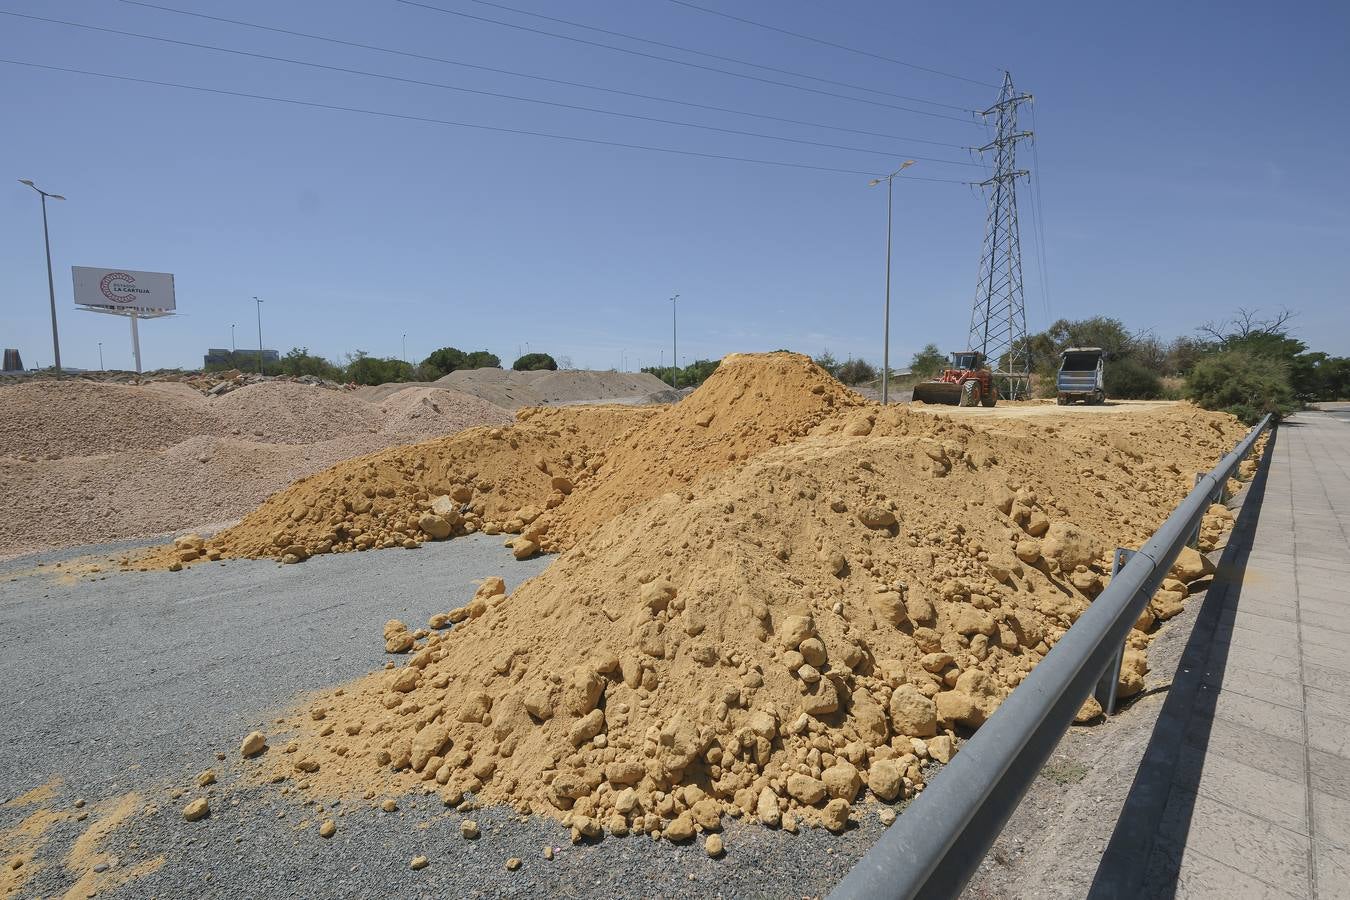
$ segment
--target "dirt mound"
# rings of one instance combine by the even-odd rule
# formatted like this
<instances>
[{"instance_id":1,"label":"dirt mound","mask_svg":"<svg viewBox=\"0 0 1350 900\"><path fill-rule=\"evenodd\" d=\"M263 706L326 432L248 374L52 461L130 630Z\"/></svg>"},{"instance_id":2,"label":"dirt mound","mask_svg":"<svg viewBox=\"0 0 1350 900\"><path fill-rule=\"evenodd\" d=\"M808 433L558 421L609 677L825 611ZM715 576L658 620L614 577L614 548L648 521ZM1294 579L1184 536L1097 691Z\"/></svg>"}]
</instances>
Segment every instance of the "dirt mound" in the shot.
<instances>
[{"instance_id":1,"label":"dirt mound","mask_svg":"<svg viewBox=\"0 0 1350 900\"><path fill-rule=\"evenodd\" d=\"M351 459L278 492L236 525L209 540L209 549L223 557L305 557L319 553L413 545L429 538L476 532L518 531L538 517L562 478L573 484L584 483L599 467L608 441L655 413L650 407L612 407L523 410L512 427L477 427L449 436ZM178 558L172 547L137 562L146 566L168 565ZM435 522L424 528L418 520L431 514L446 523L444 533ZM443 507L432 502L444 496Z\"/></svg>"},{"instance_id":2,"label":"dirt mound","mask_svg":"<svg viewBox=\"0 0 1350 900\"><path fill-rule=\"evenodd\" d=\"M205 398L187 383L122 384L46 379L0 388L0 417L5 423L0 446L0 554L108 541L225 523L254 508L280 487L344 459L477 424L511 422L510 413L474 397L438 388L396 396L386 406L373 405L345 392L280 379L246 383L218 398Z\"/></svg>"},{"instance_id":3,"label":"dirt mound","mask_svg":"<svg viewBox=\"0 0 1350 900\"><path fill-rule=\"evenodd\" d=\"M564 549L618 513L639 502L686 485L703 475L730 467L776 445L797 441L826 419L865 402L805 357L791 352L753 355L733 354L725 358L710 378L682 402L668 407L612 447L599 474L544 516L545 546L549 549Z\"/></svg>"},{"instance_id":4,"label":"dirt mound","mask_svg":"<svg viewBox=\"0 0 1350 900\"><path fill-rule=\"evenodd\" d=\"M157 384L144 387L68 380L40 380L0 387L0 457L34 460L116 453L120 451L162 449L195 434L216 432L217 424L201 394L182 384Z\"/></svg>"},{"instance_id":5,"label":"dirt mound","mask_svg":"<svg viewBox=\"0 0 1350 900\"><path fill-rule=\"evenodd\" d=\"M926 760L947 761L958 739L983 723L1103 588L1113 546L1138 544L1190 489L1193 471L1208 468L1243 432L1232 418L1178 408L1138 417L1107 439L1054 424L979 426L872 404L828 416L809 436L769 449L628 509L582 538L542 574L506 596L493 578L465 605L413 632L392 621L381 638L390 653L412 653L405 664L317 697L288 724L299 734L287 753L264 756L264 778L279 770L323 794L413 790L434 781L449 806L465 796L559 817L575 838L643 831L680 841L717 828L727 814L778 826L796 818L842 830L864 788L886 802L921 791ZM1120 685L1123 696L1140 690L1150 627L1174 610L1204 568L1190 552L1131 634ZM738 381L749 378L764 390L787 375L782 360L759 358L714 388L739 399ZM658 427L658 416L615 444L609 458ZM725 436L739 441L743 432L727 423Z\"/></svg>"},{"instance_id":6,"label":"dirt mound","mask_svg":"<svg viewBox=\"0 0 1350 900\"><path fill-rule=\"evenodd\" d=\"M272 381L248 385L225 394L212 402L211 408L228 434L258 439L268 443L297 444L320 442L355 433L378 431L383 419L379 408L350 394L298 383Z\"/></svg>"},{"instance_id":7,"label":"dirt mound","mask_svg":"<svg viewBox=\"0 0 1350 900\"><path fill-rule=\"evenodd\" d=\"M511 413L482 399L462 392L437 388L413 387L393 393L380 404L383 419L382 432L411 441L416 441L453 433L474 425L509 425L515 420Z\"/></svg>"},{"instance_id":8,"label":"dirt mound","mask_svg":"<svg viewBox=\"0 0 1350 900\"><path fill-rule=\"evenodd\" d=\"M477 429L449 440L396 449L351 463L279 493L233 529L208 542L223 558L290 555L297 562L315 554L393 547L478 531L520 533L537 549L562 550L626 508L738 463L773 446L798 440L826 419L864 403L802 355L777 353L728 357L706 383L678 405L658 408L635 406L532 408L520 411L517 425L504 429ZM419 388L393 395L386 403L420 405ZM140 564L165 566L177 560L172 547ZM418 525L424 515L439 516L450 524Z\"/></svg>"},{"instance_id":9,"label":"dirt mound","mask_svg":"<svg viewBox=\"0 0 1350 900\"><path fill-rule=\"evenodd\" d=\"M520 372L500 369L477 369L452 372L438 380L435 384L475 395L507 409L544 405L561 405L626 400L634 401L665 390L666 385L650 374L572 370Z\"/></svg>"}]
</instances>

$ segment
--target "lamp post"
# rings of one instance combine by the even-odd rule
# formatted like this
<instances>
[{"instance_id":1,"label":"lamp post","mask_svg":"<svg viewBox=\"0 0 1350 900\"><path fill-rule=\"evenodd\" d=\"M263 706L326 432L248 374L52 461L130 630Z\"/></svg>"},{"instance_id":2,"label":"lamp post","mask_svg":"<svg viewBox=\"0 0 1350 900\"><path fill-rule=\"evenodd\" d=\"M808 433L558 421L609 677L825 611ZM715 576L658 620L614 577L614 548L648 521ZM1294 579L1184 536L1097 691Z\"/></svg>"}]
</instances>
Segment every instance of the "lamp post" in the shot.
<instances>
[{"instance_id":1,"label":"lamp post","mask_svg":"<svg viewBox=\"0 0 1350 900\"><path fill-rule=\"evenodd\" d=\"M258 296L253 296L257 309L257 320L259 345L258 360L258 370L260 375L263 374L263 345L261 327L261 305L263 302Z\"/></svg>"},{"instance_id":2,"label":"lamp post","mask_svg":"<svg viewBox=\"0 0 1350 900\"><path fill-rule=\"evenodd\" d=\"M104 364L102 349L102 343L100 340L98 343L99 360L100 364L100 371L105 371Z\"/></svg>"},{"instance_id":3,"label":"lamp post","mask_svg":"<svg viewBox=\"0 0 1350 900\"><path fill-rule=\"evenodd\" d=\"M236 326L233 322L231 325L231 363L233 366L233 356L236 351L235 330Z\"/></svg>"},{"instance_id":4,"label":"lamp post","mask_svg":"<svg viewBox=\"0 0 1350 900\"><path fill-rule=\"evenodd\" d=\"M402 333L402 358L405 363L409 362L407 359L406 346L406 333Z\"/></svg>"},{"instance_id":5,"label":"lamp post","mask_svg":"<svg viewBox=\"0 0 1350 900\"><path fill-rule=\"evenodd\" d=\"M36 186L32 180L20 179L20 183L24 184L35 190L40 195L42 208L44 237L49 287L49 295L54 354L54 367L58 375L62 370L60 358L58 330L50 247L46 206L46 201L49 197L56 200L65 200L65 196L46 192Z\"/></svg>"},{"instance_id":6,"label":"lamp post","mask_svg":"<svg viewBox=\"0 0 1350 900\"><path fill-rule=\"evenodd\" d=\"M914 164L915 160L908 160L888 176L871 180L868 186L875 186L884 180L888 185L886 255L886 271L883 339L883 360L881 390L881 401L884 406L888 403L889 364L889 329L892 239L893 179L908 167Z\"/></svg>"},{"instance_id":7,"label":"lamp post","mask_svg":"<svg viewBox=\"0 0 1350 900\"><path fill-rule=\"evenodd\" d=\"M680 296L678 293L671 297L672 307L672 389L678 390L677 381L678 377L677 326L677 302Z\"/></svg>"}]
</instances>

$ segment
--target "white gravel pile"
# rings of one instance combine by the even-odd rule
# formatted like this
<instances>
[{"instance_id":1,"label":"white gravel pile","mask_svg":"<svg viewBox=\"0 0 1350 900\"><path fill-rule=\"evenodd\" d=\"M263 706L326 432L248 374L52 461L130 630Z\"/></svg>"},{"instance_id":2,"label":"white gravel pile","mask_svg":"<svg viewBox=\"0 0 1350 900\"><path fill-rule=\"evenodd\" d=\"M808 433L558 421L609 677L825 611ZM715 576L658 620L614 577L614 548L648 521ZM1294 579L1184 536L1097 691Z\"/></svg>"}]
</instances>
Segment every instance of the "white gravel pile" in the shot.
<instances>
[{"instance_id":1,"label":"white gravel pile","mask_svg":"<svg viewBox=\"0 0 1350 900\"><path fill-rule=\"evenodd\" d=\"M387 447L453 433L473 425L511 423L513 414L478 398L442 388L406 389L379 405L342 392L297 383L275 382L245 386L217 398L207 398L184 384L135 385L47 381L0 387L0 557L59 547L120 540L186 529L204 529L234 520L298 478L347 459Z\"/></svg>"}]
</instances>

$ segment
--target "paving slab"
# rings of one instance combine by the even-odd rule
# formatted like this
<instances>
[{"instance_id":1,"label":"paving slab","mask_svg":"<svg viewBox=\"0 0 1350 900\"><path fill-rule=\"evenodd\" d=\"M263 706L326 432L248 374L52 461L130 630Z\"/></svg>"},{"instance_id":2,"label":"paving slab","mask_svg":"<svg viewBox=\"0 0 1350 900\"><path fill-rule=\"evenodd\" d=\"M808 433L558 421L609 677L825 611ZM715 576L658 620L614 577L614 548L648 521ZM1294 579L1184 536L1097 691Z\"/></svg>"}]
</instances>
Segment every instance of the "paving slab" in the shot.
<instances>
[{"instance_id":1,"label":"paving slab","mask_svg":"<svg viewBox=\"0 0 1350 900\"><path fill-rule=\"evenodd\" d=\"M1140 772L1132 789L1141 801L1124 805L1116 835L1139 835L1142 816L1153 817L1155 838L1113 841L1098 870L1091 896L1122 896L1118 885L1143 880L1133 895L1149 897L1229 898L1262 897L1350 898L1350 422L1317 412L1301 413L1281 426L1268 449L1264 469L1253 483L1241 517L1211 592L1222 605L1209 635L1197 624L1187 656L1197 671L1178 670L1172 694L1183 706L1164 711L1159 722L1184 720L1183 745L1170 772ZM1153 743L1175 743L1179 738L1154 731ZM1178 690L1188 678L1197 689Z\"/></svg>"}]
</instances>

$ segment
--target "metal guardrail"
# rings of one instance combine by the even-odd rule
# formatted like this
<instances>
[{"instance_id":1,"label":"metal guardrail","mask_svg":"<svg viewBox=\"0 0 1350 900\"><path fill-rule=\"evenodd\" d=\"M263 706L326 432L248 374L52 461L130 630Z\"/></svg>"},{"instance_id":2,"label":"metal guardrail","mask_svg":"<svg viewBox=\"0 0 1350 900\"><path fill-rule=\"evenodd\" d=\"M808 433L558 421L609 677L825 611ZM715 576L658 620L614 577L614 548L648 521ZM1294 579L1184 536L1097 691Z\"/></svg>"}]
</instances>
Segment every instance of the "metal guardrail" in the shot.
<instances>
[{"instance_id":1,"label":"metal guardrail","mask_svg":"<svg viewBox=\"0 0 1350 900\"><path fill-rule=\"evenodd\" d=\"M1268 414L1211 472L1198 478L1196 486L1146 544L1135 552L1117 551L1110 583L1036 667L830 894L831 900L867 898L955 898L961 893L1089 694L1109 698L1102 708L1112 707L1125 637L1185 546L1193 542L1209 505L1223 494L1227 480L1273 421Z\"/></svg>"}]
</instances>

